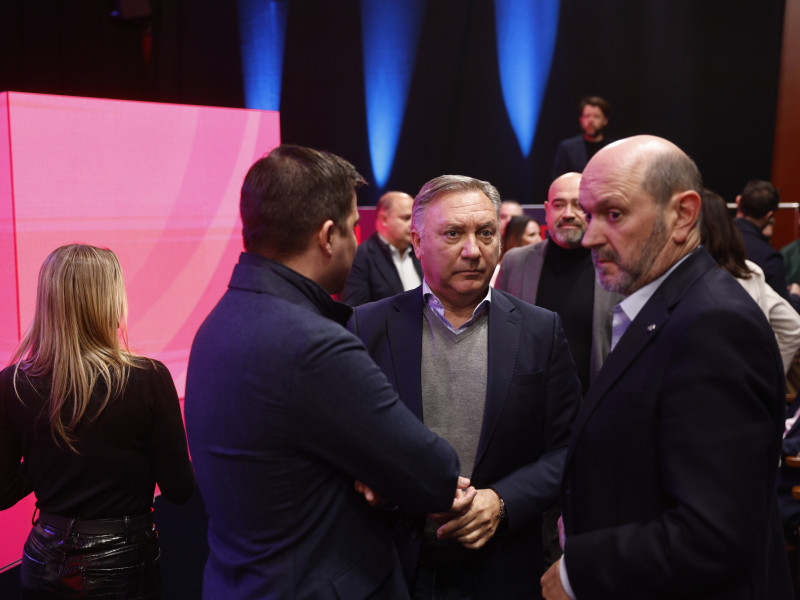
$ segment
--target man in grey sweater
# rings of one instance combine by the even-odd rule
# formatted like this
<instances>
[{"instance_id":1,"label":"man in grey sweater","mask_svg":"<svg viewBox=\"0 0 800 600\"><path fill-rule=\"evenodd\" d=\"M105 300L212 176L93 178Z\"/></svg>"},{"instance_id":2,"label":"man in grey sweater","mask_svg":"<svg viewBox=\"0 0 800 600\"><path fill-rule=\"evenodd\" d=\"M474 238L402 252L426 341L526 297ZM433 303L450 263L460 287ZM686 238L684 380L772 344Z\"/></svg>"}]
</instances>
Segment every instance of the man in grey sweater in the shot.
<instances>
[{"instance_id":1,"label":"man in grey sweater","mask_svg":"<svg viewBox=\"0 0 800 600\"><path fill-rule=\"evenodd\" d=\"M420 288L356 308L350 327L363 341L402 399L426 425L449 441L459 454L462 475L469 477L477 492L471 501L456 502L450 512L421 519L398 516L395 537L413 598L432 598L444 593L460 598L515 598L540 596L538 576L542 569L541 513L557 499L572 420L581 396L580 385L558 315L488 287L499 256L499 193L490 183L466 177L446 175L426 183L414 201L411 235L415 253L422 263L424 279Z\"/></svg>"}]
</instances>

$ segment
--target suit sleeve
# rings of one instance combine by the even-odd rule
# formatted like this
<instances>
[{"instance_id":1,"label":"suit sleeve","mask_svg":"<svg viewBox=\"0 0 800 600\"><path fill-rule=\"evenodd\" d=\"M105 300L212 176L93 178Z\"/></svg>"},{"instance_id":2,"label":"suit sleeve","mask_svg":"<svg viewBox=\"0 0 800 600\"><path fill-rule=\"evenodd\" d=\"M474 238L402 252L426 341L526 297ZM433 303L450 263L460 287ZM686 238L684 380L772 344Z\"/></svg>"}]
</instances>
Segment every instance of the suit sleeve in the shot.
<instances>
[{"instance_id":1,"label":"suit sleeve","mask_svg":"<svg viewBox=\"0 0 800 600\"><path fill-rule=\"evenodd\" d=\"M571 428L581 397L581 386L559 318L553 313L550 337L549 356L543 389L544 420L543 425L544 451L538 460L518 468L491 485L503 499L507 510L509 530L522 526L536 518L558 500ZM539 347L545 346L540 342Z\"/></svg>"},{"instance_id":2,"label":"suit sleeve","mask_svg":"<svg viewBox=\"0 0 800 600\"><path fill-rule=\"evenodd\" d=\"M506 254L500 264L500 270L494 286L497 289L510 293L512 293L510 289L512 275L519 262L518 257L521 255L513 249L510 249Z\"/></svg>"},{"instance_id":3,"label":"suit sleeve","mask_svg":"<svg viewBox=\"0 0 800 600\"><path fill-rule=\"evenodd\" d=\"M774 515L774 478L778 460L781 386L775 384L783 379L773 342L765 338L765 330L754 319L738 317L725 310L688 318L657 359L666 364L652 417L637 424L630 419L631 401L643 406L651 401L643 396L636 402L636 389L603 398L605 414L626 419L629 426L641 426L657 443L658 491L619 487L620 502L634 502L637 495L662 497L663 508L651 518L566 536L565 555L570 581L578 600L589 598L608 599L703 597L703 590L720 586L750 571L752 563L766 556L764 533L769 529L768 515ZM637 453L637 447L619 450ZM608 486L620 485L612 479Z\"/></svg>"},{"instance_id":4,"label":"suit sleeve","mask_svg":"<svg viewBox=\"0 0 800 600\"><path fill-rule=\"evenodd\" d=\"M370 285L370 273L369 264L366 254L366 249L362 244L359 248L354 259L352 266L341 295L341 301L353 307L363 304L371 300Z\"/></svg>"},{"instance_id":5,"label":"suit sleeve","mask_svg":"<svg viewBox=\"0 0 800 600\"><path fill-rule=\"evenodd\" d=\"M193 469L189 456L179 399L170 373L163 364L157 362L157 371L152 391L154 406L154 421L152 441L153 452L156 469L156 479L163 497L171 502L182 504L189 500L194 490L195 481Z\"/></svg>"},{"instance_id":6,"label":"suit sleeve","mask_svg":"<svg viewBox=\"0 0 800 600\"><path fill-rule=\"evenodd\" d=\"M307 449L368 485L379 494L409 513L422 514L447 510L453 502L459 471L457 454L448 443L425 427L400 400L381 370L370 358L361 342L348 331L339 336L321 335L314 343L300 370L304 375L299 395L305 402L295 404L296 416L305 432L303 441ZM336 385L320 384L327 381Z\"/></svg>"}]
</instances>

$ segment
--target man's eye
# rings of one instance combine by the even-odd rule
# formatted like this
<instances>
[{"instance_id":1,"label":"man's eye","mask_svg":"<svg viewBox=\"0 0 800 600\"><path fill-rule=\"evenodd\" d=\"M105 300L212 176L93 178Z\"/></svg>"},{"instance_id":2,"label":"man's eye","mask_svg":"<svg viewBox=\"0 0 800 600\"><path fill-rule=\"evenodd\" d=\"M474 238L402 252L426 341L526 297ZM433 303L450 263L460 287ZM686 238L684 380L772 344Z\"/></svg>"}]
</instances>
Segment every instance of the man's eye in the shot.
<instances>
[{"instance_id":1,"label":"man's eye","mask_svg":"<svg viewBox=\"0 0 800 600\"><path fill-rule=\"evenodd\" d=\"M459 234L455 231L446 231L444 235L445 235L446 238L451 239L456 239L458 235Z\"/></svg>"},{"instance_id":2,"label":"man's eye","mask_svg":"<svg viewBox=\"0 0 800 600\"><path fill-rule=\"evenodd\" d=\"M616 221L620 219L622 215L621 211L617 210L609 210L607 214L607 217L609 221Z\"/></svg>"},{"instance_id":3,"label":"man's eye","mask_svg":"<svg viewBox=\"0 0 800 600\"><path fill-rule=\"evenodd\" d=\"M583 216L584 214L584 219L585 219L587 223L591 221L591 214L585 211L584 210Z\"/></svg>"},{"instance_id":4,"label":"man's eye","mask_svg":"<svg viewBox=\"0 0 800 600\"><path fill-rule=\"evenodd\" d=\"M487 229L482 231L480 235L485 238L490 239L494 236L494 231L490 229Z\"/></svg>"}]
</instances>

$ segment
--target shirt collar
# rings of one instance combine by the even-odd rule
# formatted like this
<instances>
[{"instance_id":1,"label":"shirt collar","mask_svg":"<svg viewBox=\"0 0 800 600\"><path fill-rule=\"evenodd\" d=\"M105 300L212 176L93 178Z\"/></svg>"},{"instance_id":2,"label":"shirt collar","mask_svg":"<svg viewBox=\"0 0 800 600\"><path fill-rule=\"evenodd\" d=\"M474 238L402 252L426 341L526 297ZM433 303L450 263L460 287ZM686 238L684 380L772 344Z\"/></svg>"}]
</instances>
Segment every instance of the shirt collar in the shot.
<instances>
[{"instance_id":1,"label":"shirt collar","mask_svg":"<svg viewBox=\"0 0 800 600\"><path fill-rule=\"evenodd\" d=\"M671 266L666 272L656 279L650 282L621 301L618 305L625 314L631 323L664 281L691 253L689 253Z\"/></svg>"},{"instance_id":2,"label":"shirt collar","mask_svg":"<svg viewBox=\"0 0 800 600\"><path fill-rule=\"evenodd\" d=\"M445 310L442 303L428 285L426 279L423 277L422 287L423 299L425 303L450 330L457 334L462 333L482 315L487 311L491 300L491 286L488 287L486 294L473 311L471 318L457 329L455 329L445 316Z\"/></svg>"},{"instance_id":3,"label":"shirt collar","mask_svg":"<svg viewBox=\"0 0 800 600\"><path fill-rule=\"evenodd\" d=\"M384 238L381 234L376 232L378 237L380 241L388 247L392 256L396 256L400 258L404 258L412 251L412 247L410 244L405 250L401 252Z\"/></svg>"}]
</instances>

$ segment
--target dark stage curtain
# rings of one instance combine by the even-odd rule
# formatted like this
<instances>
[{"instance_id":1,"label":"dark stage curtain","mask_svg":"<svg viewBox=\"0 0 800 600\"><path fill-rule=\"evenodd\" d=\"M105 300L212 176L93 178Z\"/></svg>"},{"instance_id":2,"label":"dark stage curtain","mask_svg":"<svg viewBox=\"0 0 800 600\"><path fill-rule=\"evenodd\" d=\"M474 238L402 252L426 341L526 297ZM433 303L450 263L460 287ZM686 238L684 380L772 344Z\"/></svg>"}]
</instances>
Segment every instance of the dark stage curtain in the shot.
<instances>
[{"instance_id":1,"label":"dark stage curtain","mask_svg":"<svg viewBox=\"0 0 800 600\"><path fill-rule=\"evenodd\" d=\"M665 136L684 148L698 162L707 184L730 201L750 177L769 179L772 159L784 0L749 0L740 3L718 0L562 0L554 58L530 156L526 159L519 150L503 101L499 79L492 0L429 0L426 4L409 96L393 169L386 186L415 193L428 178L444 173L461 173L491 180L503 195L531 204L544 201L555 147L560 139L579 133L576 104L583 95L598 94L608 98L614 107L608 132L613 138L646 132ZM151 20L111 19L112 2L95 0L75 2L0 1L0 89L242 107L243 101L236 3L205 0L154 0ZM330 150L350 159L366 177L371 178L366 124L359 1L285 0L289 2L281 107L282 140ZM360 202L371 205L383 191L373 184L360 195ZM152 59L147 63L142 48L143 32L152 31Z\"/></svg>"}]
</instances>

